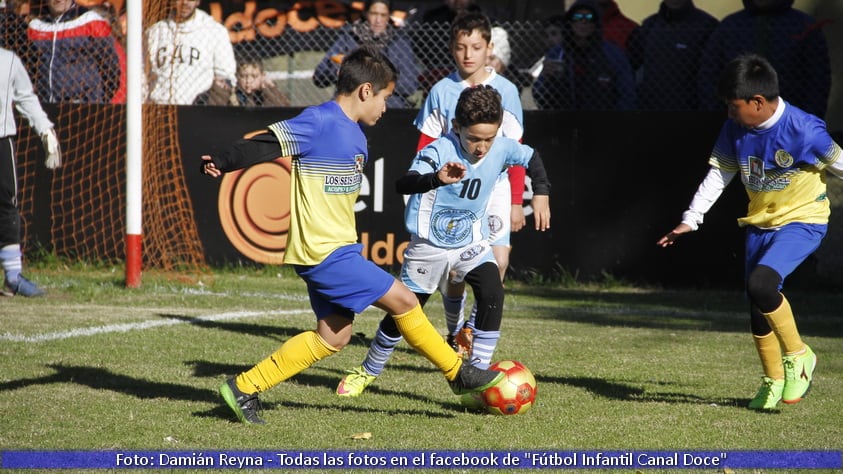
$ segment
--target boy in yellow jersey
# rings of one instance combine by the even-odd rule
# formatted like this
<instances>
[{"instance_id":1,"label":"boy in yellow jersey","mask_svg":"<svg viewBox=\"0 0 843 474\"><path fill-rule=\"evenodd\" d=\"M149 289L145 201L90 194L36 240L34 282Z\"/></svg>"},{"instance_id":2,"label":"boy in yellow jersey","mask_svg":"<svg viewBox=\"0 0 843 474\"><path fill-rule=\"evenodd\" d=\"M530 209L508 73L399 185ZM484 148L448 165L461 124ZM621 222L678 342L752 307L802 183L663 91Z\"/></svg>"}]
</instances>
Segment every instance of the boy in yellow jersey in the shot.
<instances>
[{"instance_id":1,"label":"boy in yellow jersey","mask_svg":"<svg viewBox=\"0 0 843 474\"><path fill-rule=\"evenodd\" d=\"M202 172L212 177L284 156L292 156L291 208L292 214L285 259L306 282L312 307L317 317L317 330L303 332L287 340L279 349L250 369L226 381L220 388L222 398L242 422L264 424L258 413L258 395L343 348L350 340L354 316L372 305L391 314L407 342L440 369L456 394L481 391L497 383L503 373L478 368L463 362L438 334L423 312L415 294L384 270L361 256L362 246L358 243L353 206L358 197L368 156L366 138L359 124L374 125L386 110L386 101L394 89L398 73L390 61L375 49L361 48L346 56L340 68L335 99L317 106L309 107L296 117L269 125L269 132L238 141L219 156L202 156Z\"/></svg>"},{"instance_id":2,"label":"boy in yellow jersey","mask_svg":"<svg viewBox=\"0 0 843 474\"><path fill-rule=\"evenodd\" d=\"M749 404L749 409L774 410L780 400L790 404L799 402L810 389L817 358L811 348L801 340L789 302L780 291L785 278L818 248L827 231L830 207L826 191L826 171L843 178L843 163L840 146L832 140L822 120L797 108L780 97L777 73L765 58L747 53L727 64L718 84L718 94L728 107L729 118L722 128L709 161L711 169L699 187L680 224L656 243L663 247L671 246L681 235L696 230L727 184L738 174L745 187L749 200L747 215L737 220L739 225L746 228L746 253L745 270L746 292L750 302L751 329L764 374L760 388Z\"/></svg>"}]
</instances>

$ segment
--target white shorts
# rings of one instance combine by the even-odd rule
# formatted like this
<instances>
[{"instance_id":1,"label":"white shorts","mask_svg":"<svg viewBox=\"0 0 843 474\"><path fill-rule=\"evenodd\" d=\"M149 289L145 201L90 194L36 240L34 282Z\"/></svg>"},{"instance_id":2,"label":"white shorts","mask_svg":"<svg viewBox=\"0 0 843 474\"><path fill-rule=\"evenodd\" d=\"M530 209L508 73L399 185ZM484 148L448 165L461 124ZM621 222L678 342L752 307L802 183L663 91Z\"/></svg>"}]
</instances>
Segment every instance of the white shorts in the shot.
<instances>
[{"instance_id":1,"label":"white shorts","mask_svg":"<svg viewBox=\"0 0 843 474\"><path fill-rule=\"evenodd\" d=\"M439 288L444 291L449 281L449 274L454 274L450 281L454 283L462 282L466 274L486 262L496 263L488 241L473 243L460 248L448 249L434 246L428 241L414 235L404 253L404 260L401 271L401 281L413 292L423 294L432 294Z\"/></svg>"},{"instance_id":2,"label":"white shorts","mask_svg":"<svg viewBox=\"0 0 843 474\"><path fill-rule=\"evenodd\" d=\"M486 209L486 217L490 232L489 237L489 242L494 246L510 246L511 222L511 207L512 203L511 194L511 189L507 173L502 173L498 178L495 184L493 191Z\"/></svg>"}]
</instances>

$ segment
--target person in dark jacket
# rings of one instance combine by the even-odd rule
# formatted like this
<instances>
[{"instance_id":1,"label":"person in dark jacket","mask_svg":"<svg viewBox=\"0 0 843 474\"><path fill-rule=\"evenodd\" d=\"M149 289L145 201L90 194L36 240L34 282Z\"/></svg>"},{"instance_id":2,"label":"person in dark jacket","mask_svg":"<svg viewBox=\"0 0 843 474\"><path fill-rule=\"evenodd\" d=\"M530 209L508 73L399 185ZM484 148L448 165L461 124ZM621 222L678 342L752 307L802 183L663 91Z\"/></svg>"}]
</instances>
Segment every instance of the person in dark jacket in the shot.
<instances>
[{"instance_id":1,"label":"person in dark jacket","mask_svg":"<svg viewBox=\"0 0 843 474\"><path fill-rule=\"evenodd\" d=\"M125 76L123 72L125 61L125 54L113 34L110 22L99 13L76 4L74 0L45 0L37 17L30 22L27 33L35 51L34 80L36 92L41 102L109 103L124 93Z\"/></svg>"},{"instance_id":2,"label":"person in dark jacket","mask_svg":"<svg viewBox=\"0 0 843 474\"><path fill-rule=\"evenodd\" d=\"M632 110L635 105L635 85L633 72L626 55L621 48L602 37L599 9L591 0L578 0L567 11L564 18L562 44L550 49L545 56L542 71L533 85L533 96L539 108L565 110Z\"/></svg>"},{"instance_id":3,"label":"person in dark jacket","mask_svg":"<svg viewBox=\"0 0 843 474\"><path fill-rule=\"evenodd\" d=\"M411 43L401 30L395 27L390 20L391 8L391 1L379 0L368 0L365 5L363 18L345 27L335 42L329 49L314 71L313 82L317 87L323 88L336 84L338 71L344 55L362 46L375 47L388 57L398 70L399 74L394 93L388 100L387 105L391 108L407 108L415 106L407 99L418 90L418 73L415 57Z\"/></svg>"},{"instance_id":4,"label":"person in dark jacket","mask_svg":"<svg viewBox=\"0 0 843 474\"><path fill-rule=\"evenodd\" d=\"M696 7L693 0L663 0L657 12L644 20L641 27L631 35L628 46L628 52L633 69L639 72L640 81L637 90L638 108L645 110L696 110L700 107L696 83L700 62L707 40L719 23L717 19Z\"/></svg>"},{"instance_id":5,"label":"person in dark jacket","mask_svg":"<svg viewBox=\"0 0 843 474\"><path fill-rule=\"evenodd\" d=\"M827 44L821 29L824 23L801 11L793 8L794 0L743 0L744 9L725 17L709 39L703 56L698 79L702 110L715 110L722 107L715 94L717 80L726 63L743 53L752 52L765 57L778 72L781 94L798 107L821 118L825 117L831 83L830 60Z\"/></svg>"}]
</instances>

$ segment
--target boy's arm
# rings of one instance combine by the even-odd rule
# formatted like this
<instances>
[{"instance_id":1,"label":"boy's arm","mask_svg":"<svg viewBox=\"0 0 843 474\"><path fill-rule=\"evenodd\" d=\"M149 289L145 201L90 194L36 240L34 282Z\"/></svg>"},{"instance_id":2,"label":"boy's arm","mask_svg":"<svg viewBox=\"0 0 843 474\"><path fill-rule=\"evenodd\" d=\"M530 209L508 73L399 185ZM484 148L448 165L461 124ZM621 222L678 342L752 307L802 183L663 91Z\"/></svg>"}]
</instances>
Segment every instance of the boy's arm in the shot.
<instances>
[{"instance_id":1,"label":"boy's arm","mask_svg":"<svg viewBox=\"0 0 843 474\"><path fill-rule=\"evenodd\" d=\"M271 133L265 132L247 139L238 140L222 153L216 156L204 155L201 168L202 173L215 177L223 173L248 167L259 163L272 161L278 158L281 153L277 138Z\"/></svg>"},{"instance_id":2,"label":"boy's arm","mask_svg":"<svg viewBox=\"0 0 843 474\"><path fill-rule=\"evenodd\" d=\"M735 172L728 172L716 167L711 167L708 173L699 186L687 210L683 213L681 222L689 226L691 231L696 231L703 222L703 217L713 205L720 196L728 183L733 179L736 174Z\"/></svg>"},{"instance_id":3,"label":"boy's arm","mask_svg":"<svg viewBox=\"0 0 843 474\"><path fill-rule=\"evenodd\" d=\"M444 185L454 184L464 177L466 169L463 164L455 162L447 162L438 170L430 173L422 174L415 170L410 170L403 176L396 181L396 191L400 194L421 194ZM431 159L429 163L435 170L435 164ZM420 159L425 161L429 159L422 157Z\"/></svg>"},{"instance_id":4,"label":"boy's arm","mask_svg":"<svg viewBox=\"0 0 843 474\"><path fill-rule=\"evenodd\" d=\"M657 241L657 245L664 247L672 245L681 235L697 230L703 222L703 216L713 205L720 196L725 188L737 173L725 170L712 166L697 190L687 210L683 213L681 222L671 231Z\"/></svg>"},{"instance_id":5,"label":"boy's arm","mask_svg":"<svg viewBox=\"0 0 843 474\"><path fill-rule=\"evenodd\" d=\"M534 195L549 195L551 185L541 157L537 151L533 150L533 153L527 166L527 172L530 176Z\"/></svg>"},{"instance_id":6,"label":"boy's arm","mask_svg":"<svg viewBox=\"0 0 843 474\"><path fill-rule=\"evenodd\" d=\"M551 185L545 168L542 160L538 152L534 150L526 171L529 173L532 182L533 190L532 206L534 213L535 230L543 231L549 229L550 225L550 219L549 196Z\"/></svg>"}]
</instances>

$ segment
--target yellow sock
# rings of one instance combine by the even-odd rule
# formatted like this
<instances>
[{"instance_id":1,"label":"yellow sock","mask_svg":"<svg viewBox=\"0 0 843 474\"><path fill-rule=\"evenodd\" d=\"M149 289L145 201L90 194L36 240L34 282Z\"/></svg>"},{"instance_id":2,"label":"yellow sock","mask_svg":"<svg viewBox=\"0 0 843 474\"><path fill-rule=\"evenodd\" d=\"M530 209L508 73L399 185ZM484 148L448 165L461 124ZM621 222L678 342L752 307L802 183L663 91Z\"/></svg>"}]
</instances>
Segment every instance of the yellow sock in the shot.
<instances>
[{"instance_id":1,"label":"yellow sock","mask_svg":"<svg viewBox=\"0 0 843 474\"><path fill-rule=\"evenodd\" d=\"M413 309L404 314L392 315L399 330L408 344L438 367L444 374L447 380L451 381L455 379L463 361L444 340L429 321L420 305L416 305Z\"/></svg>"},{"instance_id":2,"label":"yellow sock","mask_svg":"<svg viewBox=\"0 0 843 474\"><path fill-rule=\"evenodd\" d=\"M286 341L277 351L247 371L240 374L235 380L237 387L245 393L263 392L271 388L314 364L314 363L339 351L331 346L315 331L306 331L295 336Z\"/></svg>"},{"instance_id":3,"label":"yellow sock","mask_svg":"<svg viewBox=\"0 0 843 474\"><path fill-rule=\"evenodd\" d=\"M770 313L762 313L778 339L785 354L790 355L801 352L805 349L805 345L798 332L791 307L787 299L782 295L782 303L777 309Z\"/></svg>"},{"instance_id":4,"label":"yellow sock","mask_svg":"<svg viewBox=\"0 0 843 474\"><path fill-rule=\"evenodd\" d=\"M753 335L754 342L758 353L760 357L763 371L766 376L776 380L780 379L784 379L784 370L782 360L782 352L778 339L772 331L769 334L762 336Z\"/></svg>"}]
</instances>

